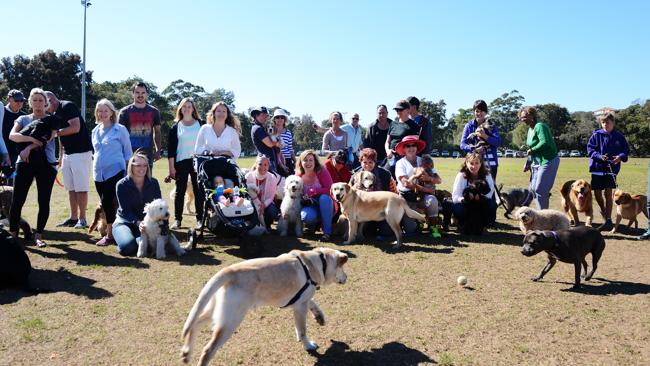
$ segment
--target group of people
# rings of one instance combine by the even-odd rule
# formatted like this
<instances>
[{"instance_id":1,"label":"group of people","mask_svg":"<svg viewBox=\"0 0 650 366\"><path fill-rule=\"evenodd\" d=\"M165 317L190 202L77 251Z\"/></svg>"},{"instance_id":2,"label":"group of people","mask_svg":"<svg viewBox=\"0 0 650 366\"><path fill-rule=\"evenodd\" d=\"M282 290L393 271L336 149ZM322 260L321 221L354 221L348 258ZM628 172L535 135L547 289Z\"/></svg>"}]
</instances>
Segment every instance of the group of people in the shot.
<instances>
[{"instance_id":1,"label":"group of people","mask_svg":"<svg viewBox=\"0 0 650 366\"><path fill-rule=\"evenodd\" d=\"M278 203L274 201L279 178L294 174L302 178L304 189L302 217L308 228L321 228L323 241L331 239L333 222L339 214L337 205L330 195L330 186L338 181L356 185L354 172L371 171L377 179L371 189L395 192L426 214L431 228L436 232L441 223L437 220L440 210L454 216L462 228L467 215L467 189L479 180L485 182L483 214L484 227L494 223L496 216L495 182L498 170L497 148L502 144L498 129L487 117L488 107L486 101L478 100L473 104L474 118L465 125L459 147L467 154L455 179L450 199L437 198L435 185L442 183L429 154L432 147L432 130L430 121L419 113L420 102L415 96L396 102L394 109L397 115L394 121L389 119L387 105L377 105L377 117L363 137L358 114L352 114L351 124L344 124L341 112L330 112L331 128L313 127L323 133L322 149L332 151L322 163L314 150L307 150L296 156L291 132L287 127L288 113L280 108L274 110L269 124L270 111L264 107L251 108L250 115L254 122L250 134L258 153L255 164L246 177L247 184L256 186L264 223L268 228L279 215ZM86 212L91 170L108 226L107 234L95 243L100 246L115 244L122 255L134 255L142 225L144 204L161 197L160 185L151 175L153 162L162 156L161 113L147 102L148 86L140 81L132 86L133 103L118 111L110 100L102 99L97 103L94 113L96 125L89 133L82 115L72 102L59 100L54 93L34 87L27 98L18 90L11 90L1 116L3 137L0 141L3 173L15 185L9 220L9 232L16 236L23 206L32 182L36 179L39 207L35 238L35 245L44 246L43 232L49 216L51 194L59 166L63 173L63 185L68 192L70 216L57 226L87 228ZM198 154L224 155L236 162L241 152L241 124L225 102L214 103L203 122L192 99L184 98L179 103L168 137L168 178L176 183L173 229L181 228L185 191L191 186L194 191L197 226L202 223L204 193L199 187L193 157ZM612 193L621 162L627 161L628 149L624 136L615 130L613 114L601 118L602 129L595 131L587 146L593 189L606 219L605 226L611 225ZM531 197L540 209L549 208L549 196L559 165L556 145L548 125L540 121L535 107L523 107L517 116L529 127L527 136ZM50 133L46 138L25 132L26 126L55 116L58 122L48 122ZM380 237L392 235L390 228L383 222L366 227ZM402 226L407 235L417 232L417 224L406 217ZM55 153L55 139L58 135L60 143L59 160ZM31 109L30 115L21 110L26 99ZM650 231L642 237L650 238Z\"/></svg>"}]
</instances>

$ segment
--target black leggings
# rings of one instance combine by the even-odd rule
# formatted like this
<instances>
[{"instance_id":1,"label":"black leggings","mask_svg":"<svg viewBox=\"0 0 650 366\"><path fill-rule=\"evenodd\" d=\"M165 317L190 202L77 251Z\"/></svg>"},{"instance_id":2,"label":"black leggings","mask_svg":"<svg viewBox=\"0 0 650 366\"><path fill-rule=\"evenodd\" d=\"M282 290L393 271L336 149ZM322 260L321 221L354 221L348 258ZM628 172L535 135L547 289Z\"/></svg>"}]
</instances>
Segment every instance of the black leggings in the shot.
<instances>
[{"instance_id":1,"label":"black leggings","mask_svg":"<svg viewBox=\"0 0 650 366\"><path fill-rule=\"evenodd\" d=\"M203 214L203 193L198 184L197 179L197 174L194 170L192 159L185 159L175 163L176 175L175 174L176 190L176 194L174 204L175 204L174 209L175 220L181 221L183 212L185 193L187 189L188 175L191 179L195 200L195 207L196 217L199 222L202 220Z\"/></svg>"},{"instance_id":2,"label":"black leggings","mask_svg":"<svg viewBox=\"0 0 650 366\"><path fill-rule=\"evenodd\" d=\"M116 205L116 186L117 182L125 176L125 171L120 171L118 174L101 182L95 181L95 186L101 202L103 210L106 216L107 223L111 224L115 221L117 208Z\"/></svg>"},{"instance_id":3,"label":"black leggings","mask_svg":"<svg viewBox=\"0 0 650 366\"><path fill-rule=\"evenodd\" d=\"M49 217L50 209L50 200L53 187L57 172L49 163L37 160L29 163L21 162L16 164L16 175L14 179L14 186L13 199L10 211L10 232L17 232L19 227L22 209L27 197L29 190L34 179L36 180L39 205L36 232L42 233Z\"/></svg>"}]
</instances>

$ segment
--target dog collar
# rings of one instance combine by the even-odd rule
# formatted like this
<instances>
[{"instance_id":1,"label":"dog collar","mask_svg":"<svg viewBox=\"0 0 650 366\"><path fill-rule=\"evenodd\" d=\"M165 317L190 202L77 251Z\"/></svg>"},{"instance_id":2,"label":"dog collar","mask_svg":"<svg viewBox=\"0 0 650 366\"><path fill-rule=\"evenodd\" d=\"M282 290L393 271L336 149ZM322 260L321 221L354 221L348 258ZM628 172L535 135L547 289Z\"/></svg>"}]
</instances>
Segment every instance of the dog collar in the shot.
<instances>
[{"instance_id":1,"label":"dog collar","mask_svg":"<svg viewBox=\"0 0 650 366\"><path fill-rule=\"evenodd\" d=\"M307 289L312 284L318 291L319 287L319 284L312 280L307 267L299 256L293 256L298 260L302 267L306 276L306 282L301 288L290 300L287 304L280 308L284 308L292 305L297 302L297 301ZM326 267L324 255L321 252L320 257ZM326 268L324 267L324 274Z\"/></svg>"}]
</instances>

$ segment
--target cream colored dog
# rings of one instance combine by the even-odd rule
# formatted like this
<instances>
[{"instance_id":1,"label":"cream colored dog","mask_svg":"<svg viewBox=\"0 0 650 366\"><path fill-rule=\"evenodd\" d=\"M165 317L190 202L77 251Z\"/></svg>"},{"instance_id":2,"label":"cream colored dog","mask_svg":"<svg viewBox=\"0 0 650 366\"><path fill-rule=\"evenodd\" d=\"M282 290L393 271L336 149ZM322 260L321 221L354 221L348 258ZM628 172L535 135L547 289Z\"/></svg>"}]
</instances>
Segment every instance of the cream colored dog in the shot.
<instances>
[{"instance_id":1,"label":"cream colored dog","mask_svg":"<svg viewBox=\"0 0 650 366\"><path fill-rule=\"evenodd\" d=\"M157 199L145 205L144 209L145 215L143 222L145 228L144 232L139 239L137 257L146 257L149 248L154 251L157 259L162 259L166 258L166 247L170 245L178 256L183 256L185 252L174 235L169 229L169 211L167 203L162 199Z\"/></svg>"},{"instance_id":2,"label":"cream colored dog","mask_svg":"<svg viewBox=\"0 0 650 366\"><path fill-rule=\"evenodd\" d=\"M359 223L371 221L379 221L386 220L393 231L397 239L394 243L394 249L399 248L402 242L402 234L400 224L402 218L405 214L409 217L421 221L425 221L425 217L421 214L410 208L404 199L397 194L387 191L365 192L352 187L346 183L336 183L331 186L331 193L335 200L340 203L343 215L348 219L348 235L347 240L342 244L350 244L357 238L357 231Z\"/></svg>"},{"instance_id":3,"label":"cream colored dog","mask_svg":"<svg viewBox=\"0 0 650 366\"><path fill-rule=\"evenodd\" d=\"M213 332L211 339L204 348L199 360L198 365L207 365L215 354L231 336L251 309L263 305L278 307L293 307L296 336L306 350L314 350L319 346L308 338L306 332L306 320L308 309L320 325L325 325L325 317L319 306L312 298L319 287L333 283L345 284L347 277L342 266L348 261L347 255L339 251L327 248L317 248L309 251L292 251L273 258L261 258L249 260L232 265L221 270L208 281L201 291L184 324L182 335L184 342L181 352L182 361L188 364L199 325L212 318Z\"/></svg>"},{"instance_id":4,"label":"cream colored dog","mask_svg":"<svg viewBox=\"0 0 650 366\"><path fill-rule=\"evenodd\" d=\"M184 213L195 215L194 204L195 197L194 195L193 186L191 180L189 180L187 186L184 199ZM170 198L173 203L175 201L176 193L176 187L174 186L170 193Z\"/></svg>"},{"instance_id":5,"label":"cream colored dog","mask_svg":"<svg viewBox=\"0 0 650 366\"><path fill-rule=\"evenodd\" d=\"M353 177L354 184L354 188L367 192L372 191L376 183L376 179L375 175L371 172L363 170L358 171Z\"/></svg>"},{"instance_id":6,"label":"cream colored dog","mask_svg":"<svg viewBox=\"0 0 650 366\"><path fill-rule=\"evenodd\" d=\"M287 177L284 187L284 195L280 207L280 216L277 227L280 236L287 236L289 225L294 223L296 237L302 237L303 233L303 223L301 217L301 209L302 205L301 201L303 192L303 183L301 178L295 175Z\"/></svg>"},{"instance_id":7,"label":"cream colored dog","mask_svg":"<svg viewBox=\"0 0 650 366\"><path fill-rule=\"evenodd\" d=\"M560 230L567 229L571 226L568 217L560 211L549 209L538 210L525 206L520 208L515 212L515 216L519 221L520 229L524 234L534 230Z\"/></svg>"}]
</instances>

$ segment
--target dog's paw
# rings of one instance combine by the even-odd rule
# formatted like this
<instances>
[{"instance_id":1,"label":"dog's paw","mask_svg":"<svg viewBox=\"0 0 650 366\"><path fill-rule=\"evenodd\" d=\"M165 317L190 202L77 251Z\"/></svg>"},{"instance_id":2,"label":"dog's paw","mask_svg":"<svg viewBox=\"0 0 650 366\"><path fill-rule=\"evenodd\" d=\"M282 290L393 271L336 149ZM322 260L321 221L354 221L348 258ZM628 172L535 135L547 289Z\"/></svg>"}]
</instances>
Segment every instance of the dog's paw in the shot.
<instances>
[{"instance_id":1,"label":"dog's paw","mask_svg":"<svg viewBox=\"0 0 650 366\"><path fill-rule=\"evenodd\" d=\"M314 350L318 349L318 345L314 342L309 340L303 343L303 345L305 350L310 351L316 351Z\"/></svg>"},{"instance_id":2,"label":"dog's paw","mask_svg":"<svg viewBox=\"0 0 650 366\"><path fill-rule=\"evenodd\" d=\"M542 278L538 277L532 277L531 280L535 282L537 282Z\"/></svg>"},{"instance_id":3,"label":"dog's paw","mask_svg":"<svg viewBox=\"0 0 650 366\"><path fill-rule=\"evenodd\" d=\"M314 317L316 321L320 326L324 326L326 322L325 319L324 314L320 313L319 314L315 314Z\"/></svg>"}]
</instances>

